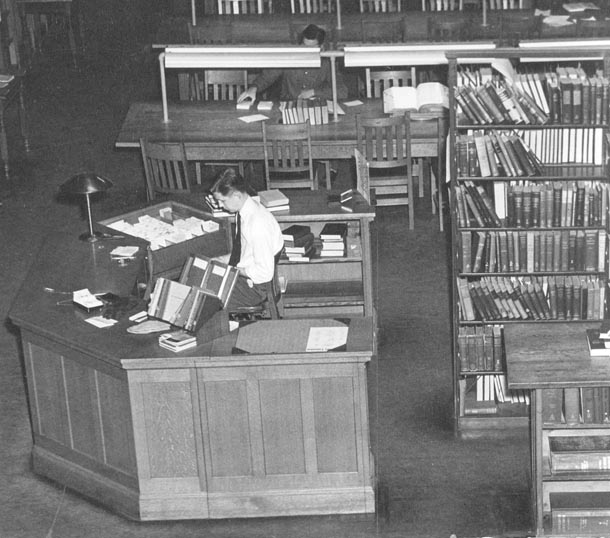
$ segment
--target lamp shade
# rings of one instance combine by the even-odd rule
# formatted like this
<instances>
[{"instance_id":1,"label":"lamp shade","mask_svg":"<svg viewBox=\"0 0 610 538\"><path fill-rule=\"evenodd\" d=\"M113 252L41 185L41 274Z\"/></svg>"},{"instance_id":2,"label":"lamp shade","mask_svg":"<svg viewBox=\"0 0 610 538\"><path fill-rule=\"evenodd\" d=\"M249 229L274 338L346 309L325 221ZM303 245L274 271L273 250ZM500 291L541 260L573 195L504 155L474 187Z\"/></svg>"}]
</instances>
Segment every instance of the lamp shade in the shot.
<instances>
[{"instance_id":1,"label":"lamp shade","mask_svg":"<svg viewBox=\"0 0 610 538\"><path fill-rule=\"evenodd\" d=\"M62 192L70 194L92 194L102 192L104 192L113 186L113 182L108 179L102 177L92 172L83 172L73 176L68 180L62 184L60 188Z\"/></svg>"}]
</instances>

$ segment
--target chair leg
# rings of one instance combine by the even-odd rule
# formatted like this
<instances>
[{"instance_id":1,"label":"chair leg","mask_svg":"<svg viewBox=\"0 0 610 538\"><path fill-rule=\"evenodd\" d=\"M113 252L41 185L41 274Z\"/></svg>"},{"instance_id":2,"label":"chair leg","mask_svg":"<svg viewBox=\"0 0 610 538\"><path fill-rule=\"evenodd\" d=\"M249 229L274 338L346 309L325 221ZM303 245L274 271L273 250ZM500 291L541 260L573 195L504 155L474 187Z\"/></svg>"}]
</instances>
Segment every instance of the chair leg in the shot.
<instances>
[{"instance_id":1,"label":"chair leg","mask_svg":"<svg viewBox=\"0 0 610 538\"><path fill-rule=\"evenodd\" d=\"M418 193L420 198L424 198L424 182L427 171L424 167L425 165L423 157L422 158L417 159L417 165L418 187Z\"/></svg>"},{"instance_id":2,"label":"chair leg","mask_svg":"<svg viewBox=\"0 0 610 538\"><path fill-rule=\"evenodd\" d=\"M409 222L409 226L410 230L414 230L414 191L413 182L412 165L408 168L407 183L407 198L408 202Z\"/></svg>"},{"instance_id":3,"label":"chair leg","mask_svg":"<svg viewBox=\"0 0 610 538\"><path fill-rule=\"evenodd\" d=\"M324 161L325 169L325 173L326 189L329 190L332 188L331 181L331 174L330 161Z\"/></svg>"}]
</instances>

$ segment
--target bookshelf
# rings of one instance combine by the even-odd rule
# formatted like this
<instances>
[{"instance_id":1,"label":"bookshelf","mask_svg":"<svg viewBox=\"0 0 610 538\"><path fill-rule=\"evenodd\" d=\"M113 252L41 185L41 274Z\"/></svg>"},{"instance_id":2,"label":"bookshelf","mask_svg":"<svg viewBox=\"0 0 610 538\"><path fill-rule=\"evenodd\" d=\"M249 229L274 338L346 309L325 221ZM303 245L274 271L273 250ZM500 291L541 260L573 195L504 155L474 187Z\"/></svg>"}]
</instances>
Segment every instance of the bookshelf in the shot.
<instances>
[{"instance_id":1,"label":"bookshelf","mask_svg":"<svg viewBox=\"0 0 610 538\"><path fill-rule=\"evenodd\" d=\"M500 49L475 53L448 53L450 98L449 164L452 229L453 336L455 427L460 436L527 427L530 408L530 392L511 388L507 385L504 332L511 323L566 322L577 324L606 317L609 182L607 176L609 95L605 51L592 49L586 51Z\"/></svg>"},{"instance_id":2,"label":"bookshelf","mask_svg":"<svg viewBox=\"0 0 610 538\"><path fill-rule=\"evenodd\" d=\"M608 464L610 433L610 377L607 357L589 357L585 332L587 328L599 328L599 322L583 324L566 323L514 324L505 326L506 356L509 387L531 391L531 490L532 512L537 536L548 535L606 535L610 519L610 468Z\"/></svg>"},{"instance_id":3,"label":"bookshelf","mask_svg":"<svg viewBox=\"0 0 610 538\"><path fill-rule=\"evenodd\" d=\"M322 191L307 191L290 196L290 212L277 212L276 217L283 231L294 224L309 227L317 242L325 225L335 223L343 223L346 229L345 248L342 253L328 257L314 255L307 261L296 261L280 260L277 274L285 279L286 289L282 300L284 311L283 318L300 318L346 316L375 316L372 269L371 226L375 216L374 208L364 202L356 206L351 213L328 203L328 194Z\"/></svg>"}]
</instances>

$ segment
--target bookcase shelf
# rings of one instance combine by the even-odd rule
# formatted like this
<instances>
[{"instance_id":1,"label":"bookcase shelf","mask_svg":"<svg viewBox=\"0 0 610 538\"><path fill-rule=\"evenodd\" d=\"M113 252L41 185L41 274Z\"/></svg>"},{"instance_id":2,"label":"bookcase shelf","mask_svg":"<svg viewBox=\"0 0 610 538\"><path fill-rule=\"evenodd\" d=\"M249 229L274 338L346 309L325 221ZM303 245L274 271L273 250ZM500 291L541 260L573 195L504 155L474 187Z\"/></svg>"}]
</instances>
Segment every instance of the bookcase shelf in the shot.
<instances>
[{"instance_id":1,"label":"bookcase shelf","mask_svg":"<svg viewBox=\"0 0 610 538\"><path fill-rule=\"evenodd\" d=\"M503 325L548 323L555 326L566 319L537 319L544 316L528 315L526 321L510 315L501 318L484 303L520 301L509 290L507 295L501 294L503 284L517 282L521 288L518 295L529 285L540 286L542 296L536 291L533 306L550 307L550 289L563 288L564 281L572 288L567 300L572 301L574 290L579 301L578 305L563 306L570 322L576 324L606 317L606 294L608 280L608 113L572 108L570 113L576 122L565 122L558 106L567 106L566 94L551 102L553 78L527 74L532 86L513 84L507 96L515 101L500 111L506 117L524 101L534 101L537 109L529 112L549 117L536 123L477 122L475 107L489 105L489 98L471 106L470 98L487 92L480 89L487 82L503 90L503 76L489 68L498 62L519 66L530 63L527 72L577 73L580 78L587 70L588 81L598 76L589 75L600 67L608 67L606 50L578 51L578 62L584 62L579 72L571 55L559 50L497 49L479 54L447 52L450 112L449 148L450 200L453 240L453 350L454 370L455 426L461 436L470 430L490 430L524 426L522 418L527 422L529 405L502 403L497 394L494 402L478 402L476 393L463 388L476 378L497 376L505 380L507 371L471 370L461 368L460 340L470 327L482 331L489 326L499 326L503 352ZM537 206L528 197L527 206L517 205L513 198L521 195L518 189L535 192ZM478 79L479 87L464 91L462 86ZM582 92L582 77L571 84ZM570 319L577 307L577 317L590 319ZM497 111L488 111L492 118Z\"/></svg>"}]
</instances>

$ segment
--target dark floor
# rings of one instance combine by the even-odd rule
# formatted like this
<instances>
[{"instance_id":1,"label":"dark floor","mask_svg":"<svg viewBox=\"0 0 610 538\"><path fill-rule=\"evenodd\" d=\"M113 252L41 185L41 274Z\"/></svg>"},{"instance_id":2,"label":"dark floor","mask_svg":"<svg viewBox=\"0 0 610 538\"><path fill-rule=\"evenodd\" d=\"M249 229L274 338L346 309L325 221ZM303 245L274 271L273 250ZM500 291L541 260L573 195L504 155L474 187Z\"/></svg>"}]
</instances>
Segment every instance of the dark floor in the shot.
<instances>
[{"instance_id":1,"label":"dark floor","mask_svg":"<svg viewBox=\"0 0 610 538\"><path fill-rule=\"evenodd\" d=\"M31 440L16 330L7 321L0 333L0 538L195 537L386 537L524 535L529 528L528 447L525 435L506 440L460 440L453 435L447 252L447 236L438 232L438 222L429 214L427 198L416 204L416 231L409 231L404 208L379 208L375 225L379 322L381 329L379 356L369 367L372 437L379 480L389 493L388 517L323 517L246 520L137 523L123 519L63 488L34 475L30 469ZM61 40L37 60L26 81L31 152L25 155L17 136L10 140L14 176L10 182L0 178L0 234L3 253L0 257L0 311L5 319L15 292L47 231L64 230L77 234L87 228L78 205L56 201L57 186L77 171L88 168L114 180L116 185L93 209L97 219L119 214L145 200L141 163L137 151L114 149L114 140L131 100L159 98L155 58L146 50L146 31L135 32L127 25L105 21L107 32L115 37L110 47L92 39L78 70L73 70ZM9 114L8 131L16 134L16 116Z\"/></svg>"}]
</instances>

